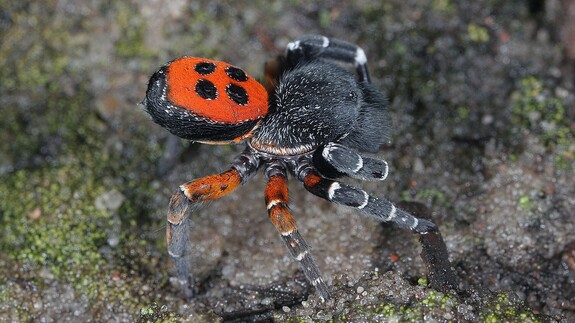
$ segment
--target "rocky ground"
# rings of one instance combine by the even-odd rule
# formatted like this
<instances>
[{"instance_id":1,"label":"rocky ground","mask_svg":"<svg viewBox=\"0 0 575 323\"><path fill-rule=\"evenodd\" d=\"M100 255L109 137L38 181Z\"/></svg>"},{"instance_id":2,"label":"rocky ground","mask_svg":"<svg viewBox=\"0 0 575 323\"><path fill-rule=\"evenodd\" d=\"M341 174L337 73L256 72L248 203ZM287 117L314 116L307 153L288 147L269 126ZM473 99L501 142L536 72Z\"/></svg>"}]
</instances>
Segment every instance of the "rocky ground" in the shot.
<instances>
[{"instance_id":1,"label":"rocky ground","mask_svg":"<svg viewBox=\"0 0 575 323\"><path fill-rule=\"evenodd\" d=\"M575 155L574 63L572 1L369 1L262 1L240 2L135 0L126 2L50 0L44 1L0 1L0 321L76 322L81 321L322 321L575 321ZM293 181L290 185L291 208L335 297L323 304L302 276L266 215L263 199L264 179L261 174L239 190L192 215L190 259L202 293L189 302L181 298L165 248L165 210L171 191L187 180L223 170L242 147L193 145L178 140L181 153L173 164L166 161L168 133L151 122L140 106L150 75L166 61L184 55L203 56L230 62L260 76L264 60L280 53L289 41L308 33L317 33L358 43L366 50L374 83L388 95L394 130L391 142L379 153L392 167L386 182L352 183L397 202L404 200L423 203L441 230L459 286L454 290L440 292L429 287L418 237L360 216L357 212L317 199Z\"/></svg>"}]
</instances>

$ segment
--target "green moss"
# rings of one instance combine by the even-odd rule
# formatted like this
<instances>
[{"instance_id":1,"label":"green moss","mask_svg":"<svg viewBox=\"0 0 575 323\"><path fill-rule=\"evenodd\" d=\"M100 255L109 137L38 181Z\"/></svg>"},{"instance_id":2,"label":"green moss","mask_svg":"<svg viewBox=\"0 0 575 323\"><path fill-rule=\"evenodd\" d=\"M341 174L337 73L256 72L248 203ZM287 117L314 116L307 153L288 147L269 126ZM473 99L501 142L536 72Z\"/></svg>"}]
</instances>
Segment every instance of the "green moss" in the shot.
<instances>
[{"instance_id":1,"label":"green moss","mask_svg":"<svg viewBox=\"0 0 575 323\"><path fill-rule=\"evenodd\" d=\"M400 310L400 306L395 305L391 304L383 303L376 307L376 308L374 312L377 314L382 314L387 317L392 317L396 315Z\"/></svg>"},{"instance_id":2,"label":"green moss","mask_svg":"<svg viewBox=\"0 0 575 323\"><path fill-rule=\"evenodd\" d=\"M434 11L444 13L450 15L454 13L456 9L455 9L453 4L452 1L448 0L432 0L431 2L432 8Z\"/></svg>"},{"instance_id":3,"label":"green moss","mask_svg":"<svg viewBox=\"0 0 575 323\"><path fill-rule=\"evenodd\" d=\"M70 59L62 49L62 45L66 42L69 37L70 25L75 23L70 19L52 19L53 8L57 6L56 1L48 0L47 3L2 1L1 6L11 21L10 28L0 29L0 37L4 43L0 48L0 59L3 63L0 73L0 93L11 94L18 89L26 89L29 95L37 95L46 89L57 85L52 82L54 75L61 75L67 72Z\"/></svg>"},{"instance_id":4,"label":"green moss","mask_svg":"<svg viewBox=\"0 0 575 323\"><path fill-rule=\"evenodd\" d=\"M160 307L156 302L151 305L140 308L140 316L138 322L166 322L164 323L173 322L181 322L182 318L178 316L174 313L169 311L165 306Z\"/></svg>"},{"instance_id":5,"label":"green moss","mask_svg":"<svg viewBox=\"0 0 575 323\"><path fill-rule=\"evenodd\" d=\"M530 197L526 195L522 195L519 199L519 207L524 210L531 210L533 206L533 202Z\"/></svg>"},{"instance_id":6,"label":"green moss","mask_svg":"<svg viewBox=\"0 0 575 323\"><path fill-rule=\"evenodd\" d=\"M309 321L303 318L295 318L291 317L286 320L286 323L305 323ZM333 321L332 319L331 321Z\"/></svg>"},{"instance_id":7,"label":"green moss","mask_svg":"<svg viewBox=\"0 0 575 323\"><path fill-rule=\"evenodd\" d=\"M93 153L102 150L96 148L103 143L98 130L100 123L94 113L86 108L92 98L80 83L72 95L63 94L58 87L48 87L43 97L29 97L31 105L27 108L5 110L0 121L3 139L0 145L0 153L12 162L18 170L0 177L0 211L3 234L0 238L1 247L8 249L15 259L38 264L47 264L56 272L62 269L65 264L83 262L77 255L83 255L88 261L97 260L98 256L88 250L84 244L74 244L85 237L93 241L102 241L102 234L95 225L104 214L93 207L93 199L104 190L103 184L96 182L101 166L91 164L98 160ZM17 79L34 78L35 72L24 69ZM45 77L55 78L59 75L49 75ZM26 58L19 64L26 65ZM88 222L84 217L95 219ZM17 85L26 88L25 84Z\"/></svg>"},{"instance_id":8,"label":"green moss","mask_svg":"<svg viewBox=\"0 0 575 323\"><path fill-rule=\"evenodd\" d=\"M115 7L116 21L121 30L120 32L121 36L115 43L117 56L121 58L132 58L136 57L140 58L147 57L151 57L155 54L151 49L146 46L144 37L146 30L146 24L141 15L134 15L133 13L136 8L128 2L114 2Z\"/></svg>"},{"instance_id":9,"label":"green moss","mask_svg":"<svg viewBox=\"0 0 575 323\"><path fill-rule=\"evenodd\" d=\"M319 11L319 21L321 28L328 29L331 23L331 14L330 10L324 8Z\"/></svg>"},{"instance_id":10,"label":"green moss","mask_svg":"<svg viewBox=\"0 0 575 323\"><path fill-rule=\"evenodd\" d=\"M76 164L48 169L44 168L35 171L21 170L7 176L3 176L0 185L0 211L2 215L1 223L3 228L0 240L0 249L8 251L8 255L18 263L37 268L44 267L48 269L58 278L65 278L77 285L85 282L81 274L86 269L96 274L104 263L98 249L105 244L105 233L110 223L108 214L95 208L92 201L106 189L95 181L96 175Z\"/></svg>"},{"instance_id":11,"label":"green moss","mask_svg":"<svg viewBox=\"0 0 575 323\"><path fill-rule=\"evenodd\" d=\"M388 320L413 321L413 322L422 320L424 316L430 319L436 315L437 315L436 319L444 319L439 317L440 313L449 312L456 312L455 308L460 304L456 297L453 295L446 294L430 289L425 291L423 297L417 299L408 305L398 305L383 303L376 307L373 312L377 315L383 315ZM441 312L437 310L441 308Z\"/></svg>"},{"instance_id":12,"label":"green moss","mask_svg":"<svg viewBox=\"0 0 575 323\"><path fill-rule=\"evenodd\" d=\"M143 175L142 182L129 178L133 172L142 170L138 159L121 158L125 151L107 150L104 134L94 127L94 114L89 112L82 114L70 103L76 99L72 97L66 106L84 117L78 119L65 117L65 112L60 119L60 127L68 130L49 133L50 126L42 128L39 137L49 136L60 143L57 154L33 167L23 168L0 176L0 248L3 252L0 261L0 277L11 277L28 273L23 279L36 286L51 285L53 280L72 285L78 296L86 296L93 307L121 306L124 311L146 298L145 294L137 293L145 276L152 275L152 267L159 261L154 257L134 257L130 255L148 255L162 239L146 241L136 233L145 230L146 213L140 200L149 200L152 189L142 184L150 181ZM121 195L126 198L119 210L113 210L97 205L104 193ZM25 297L20 296L14 305L20 320L37 311ZM4 290L0 297L9 299L17 285L0 282L0 290ZM50 107L47 111L45 122L57 124L56 111ZM167 272L163 279L155 273L155 279L144 284L167 284ZM108 243L111 232L118 235L120 242L115 248ZM131 142L134 147L146 146L145 140ZM151 157L159 155L147 148L143 153L149 152ZM118 260L111 264L110 259Z\"/></svg>"},{"instance_id":13,"label":"green moss","mask_svg":"<svg viewBox=\"0 0 575 323\"><path fill-rule=\"evenodd\" d=\"M95 111L91 94L82 70L71 66L70 50L64 50L71 28L52 18L49 4L28 3L26 10L38 14L32 17L16 10L10 13L14 23L2 37L6 45L0 48L0 57L5 63L0 70L0 90L8 100L18 100L16 106L6 105L1 106L0 177L0 293L0 304L9 304L8 308L0 305L0 316L8 312L22 321L34 320L40 309L34 308L34 297L41 297L44 284L72 286L78 298L89 300L91 309L121 307L123 312L134 310L139 301L149 301L139 287L146 284L167 284L167 274L142 283L147 274L152 275L152 266L158 263L157 257L134 257L130 255L146 255L164 240L156 239L148 242L139 236L149 218L144 201L150 201L154 190L143 184L151 182L155 161L160 155L159 148L147 142L148 126L131 125L135 137L124 143L121 136L114 137L114 143L120 144L121 150L109 144L110 130ZM126 197L121 209L113 211L97 206L95 202L104 192L116 192ZM24 291L20 285L3 279L10 277L37 287L39 292ZM120 244L113 248L108 242L111 231L119 235ZM137 154L147 158L132 158Z\"/></svg>"},{"instance_id":14,"label":"green moss","mask_svg":"<svg viewBox=\"0 0 575 323\"><path fill-rule=\"evenodd\" d=\"M542 318L533 314L523 303L504 293L484 297L481 305L473 306L478 308L477 312L470 310L467 314L463 315L458 309L463 306L467 307L467 303L462 303L457 295L443 293L430 289L424 289L417 293L417 296L411 300L409 304L401 305L392 304L383 302L371 309L365 306L361 311L356 309L356 312L360 312L363 314L355 316L364 318L383 320L388 321L419 322L425 320L443 321L460 320L466 320L486 322L540 322Z\"/></svg>"},{"instance_id":15,"label":"green moss","mask_svg":"<svg viewBox=\"0 0 575 323\"><path fill-rule=\"evenodd\" d=\"M474 23L469 23L467 26L467 33L470 40L477 43L484 43L488 41L489 41L489 34L487 29L486 28L481 26Z\"/></svg>"},{"instance_id":16,"label":"green moss","mask_svg":"<svg viewBox=\"0 0 575 323\"><path fill-rule=\"evenodd\" d=\"M430 289L427 294L426 297L421 300L421 304L422 304L428 307L438 307L444 309L448 307L452 307L460 302L455 298L455 296L443 293Z\"/></svg>"},{"instance_id":17,"label":"green moss","mask_svg":"<svg viewBox=\"0 0 575 323\"><path fill-rule=\"evenodd\" d=\"M426 204L431 205L447 205L447 196L442 192L438 190L434 189L420 189L413 194L413 190L406 190L402 192L401 196L403 200L410 200L421 201Z\"/></svg>"},{"instance_id":18,"label":"green moss","mask_svg":"<svg viewBox=\"0 0 575 323\"><path fill-rule=\"evenodd\" d=\"M457 112L457 115L460 120L466 120L468 117L469 119L470 111L469 107L465 106L460 106L456 108Z\"/></svg>"},{"instance_id":19,"label":"green moss","mask_svg":"<svg viewBox=\"0 0 575 323\"><path fill-rule=\"evenodd\" d=\"M417 282L418 285L421 286L427 286L428 284L428 279L425 277L420 277Z\"/></svg>"},{"instance_id":20,"label":"green moss","mask_svg":"<svg viewBox=\"0 0 575 323\"><path fill-rule=\"evenodd\" d=\"M525 305L509 295L504 293L500 293L491 297L487 297L483 301L479 315L480 321L487 322L543 322L542 318L537 316Z\"/></svg>"},{"instance_id":21,"label":"green moss","mask_svg":"<svg viewBox=\"0 0 575 323\"><path fill-rule=\"evenodd\" d=\"M530 76L520 80L518 88L512 95L513 107L513 116L512 120L515 127L515 132L520 133L527 131L531 132L538 136L544 144L554 156L557 166L562 169L575 169L575 145L574 134L565 110L565 107L561 100L552 94L550 90L537 78Z\"/></svg>"}]
</instances>

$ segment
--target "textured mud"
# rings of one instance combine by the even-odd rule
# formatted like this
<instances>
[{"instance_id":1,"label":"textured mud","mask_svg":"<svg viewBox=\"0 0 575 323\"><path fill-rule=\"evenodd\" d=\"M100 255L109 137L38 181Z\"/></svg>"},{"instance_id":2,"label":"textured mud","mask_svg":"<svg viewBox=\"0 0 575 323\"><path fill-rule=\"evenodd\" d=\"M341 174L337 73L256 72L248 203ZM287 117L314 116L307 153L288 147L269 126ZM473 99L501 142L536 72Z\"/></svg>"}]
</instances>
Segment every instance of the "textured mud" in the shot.
<instances>
[{"instance_id":1,"label":"textured mud","mask_svg":"<svg viewBox=\"0 0 575 323\"><path fill-rule=\"evenodd\" d=\"M212 1L8 1L0 0L0 317L0 321L257 321L262 320L409 321L571 321L575 320L575 140L574 78L572 21L568 18L572 1L360 1L350 6L338 1L254 1L243 4ZM458 288L441 292L429 286L417 236L364 218L353 210L337 207L308 194L297 182L290 183L290 207L335 297L323 304L299 271L267 217L263 199L264 179L261 174L237 191L192 215L190 258L201 294L189 302L182 300L165 249L165 210L171 191L185 181L223 170L242 147L191 145L182 141L169 141L165 131L151 122L140 107L149 76L166 61L186 54L228 61L255 75L261 74L264 60L282 52L287 42L305 33L320 33L360 44L366 51L374 83L388 95L394 127L391 142L378 155L390 162L390 177L384 182L352 183L394 201L414 201L425 204L443 233ZM181 154L165 156L169 144L180 148Z\"/></svg>"}]
</instances>

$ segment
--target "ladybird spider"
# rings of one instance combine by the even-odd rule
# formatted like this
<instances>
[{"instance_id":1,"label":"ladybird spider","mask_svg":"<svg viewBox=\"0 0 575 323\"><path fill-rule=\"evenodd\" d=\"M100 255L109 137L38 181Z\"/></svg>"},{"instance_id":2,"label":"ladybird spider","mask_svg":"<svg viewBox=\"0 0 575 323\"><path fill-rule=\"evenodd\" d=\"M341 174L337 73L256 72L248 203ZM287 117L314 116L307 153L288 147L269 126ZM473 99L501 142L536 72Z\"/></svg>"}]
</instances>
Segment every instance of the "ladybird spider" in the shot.
<instances>
[{"instance_id":1,"label":"ladybird spider","mask_svg":"<svg viewBox=\"0 0 575 323\"><path fill-rule=\"evenodd\" d=\"M389 119L384 96L371 84L364 52L360 47L344 41L315 35L303 37L287 45L286 55L278 58L275 68L266 68L266 88L242 70L227 63L197 57L184 57L167 63L151 77L143 104L154 121L179 137L207 144L247 142L245 150L233 160L229 169L221 173L190 181L180 186L171 197L167 215L167 242L169 256L175 267L186 297L193 297L194 289L189 264L184 258L188 241L188 214L204 202L217 199L232 192L263 167L268 182L265 191L265 202L269 216L291 254L299 263L306 277L324 300L330 297L329 291L288 207L287 175L289 171L311 193L332 202L355 208L379 221L392 223L420 234L437 231L437 226L428 220L417 218L398 208L385 199L374 197L362 190L335 180L345 176L365 180L384 180L389 172L385 160L364 156L361 152L375 153L387 139ZM357 76L341 67L337 63L354 64Z\"/></svg>"}]
</instances>

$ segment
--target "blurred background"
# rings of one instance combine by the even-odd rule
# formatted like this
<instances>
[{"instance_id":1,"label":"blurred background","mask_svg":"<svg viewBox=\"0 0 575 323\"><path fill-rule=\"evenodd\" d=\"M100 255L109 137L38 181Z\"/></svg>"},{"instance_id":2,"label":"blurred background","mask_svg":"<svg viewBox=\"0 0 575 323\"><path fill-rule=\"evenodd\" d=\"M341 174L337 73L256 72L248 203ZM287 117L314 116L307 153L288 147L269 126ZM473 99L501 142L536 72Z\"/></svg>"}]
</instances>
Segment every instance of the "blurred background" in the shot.
<instances>
[{"instance_id":1,"label":"blurred background","mask_svg":"<svg viewBox=\"0 0 575 323\"><path fill-rule=\"evenodd\" d=\"M143 321L150 320L243 321L300 319L369 320L409 319L422 320L575 320L575 144L573 138L575 131L575 0L492 1L419 0L301 1L183 1L136 0L128 1L84 0L0 1L0 321ZM168 133L150 120L140 106L150 77L163 63L186 54L227 61L261 78L264 61L283 52L287 42L310 32L357 43L366 51L373 82L388 96L394 129L390 143L378 155L390 162L390 175L384 183L354 183L381 197L424 203L442 231L459 284L459 293L440 293L426 288L418 238L312 196L293 180L290 186L292 211L326 278L337 291L334 302L322 305L303 278L268 219L263 200L264 178L261 174L233 194L192 214L190 259L202 293L188 303L182 299L166 254L164 214L171 192L183 182L223 170L242 146L207 146L171 141L181 152L172 161L166 157Z\"/></svg>"}]
</instances>

